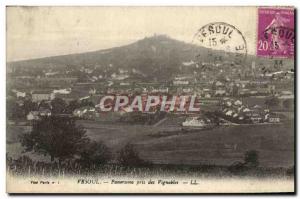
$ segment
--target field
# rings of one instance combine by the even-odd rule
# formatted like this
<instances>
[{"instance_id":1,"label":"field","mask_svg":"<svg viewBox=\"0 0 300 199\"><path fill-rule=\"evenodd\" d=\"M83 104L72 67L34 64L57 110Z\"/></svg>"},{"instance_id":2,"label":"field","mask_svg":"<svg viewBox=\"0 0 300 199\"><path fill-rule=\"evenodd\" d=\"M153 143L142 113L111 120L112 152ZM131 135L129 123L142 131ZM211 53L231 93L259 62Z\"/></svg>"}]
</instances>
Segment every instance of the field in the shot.
<instances>
[{"instance_id":1,"label":"field","mask_svg":"<svg viewBox=\"0 0 300 199\"><path fill-rule=\"evenodd\" d=\"M216 165L225 166L230 165L237 161L242 161L246 151L251 150L257 150L259 153L259 158L260 166L269 168L278 167L284 167L288 168L294 165L294 126L291 122L283 124L273 125L254 125L218 127L211 130L206 130L195 132L184 133L180 131L180 127L178 121L174 124L170 118L156 126L138 125L132 125L121 123L114 123L87 121L78 121L78 125L82 125L86 128L88 137L96 141L102 141L111 149L114 158L113 162L117 157L118 153L128 142L134 145L142 159L147 160L155 164L190 165ZM15 158L21 154L22 148L17 138L19 134L23 133L29 127L21 126L7 126L7 153ZM35 155L30 152L30 157L44 161L49 159L49 157ZM161 132L169 131L176 132L168 136L161 136ZM176 118L176 120L182 120L182 118Z\"/></svg>"},{"instance_id":2,"label":"field","mask_svg":"<svg viewBox=\"0 0 300 199\"><path fill-rule=\"evenodd\" d=\"M208 130L190 133L183 133L179 131L180 126L159 124L159 126L125 125L123 124L111 125L89 122L81 122L81 124L87 128L88 135L93 139L98 141L102 141L116 154L125 144L130 143L134 144L142 158L156 164L175 164L198 165L230 165L237 161L242 161L246 151L251 150L258 150L260 165L264 167L290 167L294 165L294 131L292 123L276 125L258 125L219 127L212 130ZM172 129L179 133L169 136L152 136L160 132Z\"/></svg>"}]
</instances>

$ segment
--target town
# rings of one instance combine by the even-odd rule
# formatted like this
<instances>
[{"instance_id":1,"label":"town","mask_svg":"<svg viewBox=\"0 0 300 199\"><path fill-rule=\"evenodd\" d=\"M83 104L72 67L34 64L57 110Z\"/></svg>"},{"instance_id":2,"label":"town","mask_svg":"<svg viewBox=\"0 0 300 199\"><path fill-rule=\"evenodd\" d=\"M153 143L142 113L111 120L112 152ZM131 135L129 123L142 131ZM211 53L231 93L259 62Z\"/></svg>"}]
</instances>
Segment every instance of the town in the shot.
<instances>
[{"instance_id":1,"label":"town","mask_svg":"<svg viewBox=\"0 0 300 199\"><path fill-rule=\"evenodd\" d=\"M95 143L104 143L114 156L108 162L112 164L118 162L125 165L132 159L125 157L118 160L118 154L135 154L135 160L141 165L150 164L221 165L231 166L255 147L263 158L259 163L263 168L275 164L290 168L293 163L292 157L284 154L293 150L294 93L294 62L289 59L273 59L257 57L249 54L244 63L235 62L234 55L198 47L160 35L143 39L127 46L83 54L70 55L7 63L7 126L8 131L7 144L8 157L21 158L24 147L20 143L19 137L30 132L47 118L55 118L50 122L56 122L64 128L60 122L67 122L66 117L76 121L76 125L84 129L90 140L97 142L89 145L94 150L103 148ZM27 152L28 157L46 162L54 160L54 155L46 158L38 154L33 155ZM50 124L45 122L45 134ZM270 151L277 151L274 155L270 155ZM122 153L123 149L132 153ZM60 144L55 147L65 146ZM70 170L74 170L72 165Z\"/></svg>"},{"instance_id":2,"label":"town","mask_svg":"<svg viewBox=\"0 0 300 199\"><path fill-rule=\"evenodd\" d=\"M276 114L280 112L288 112L293 110L294 100L294 73L293 66L283 60L274 60L266 65L254 61L244 66L228 61L223 61L220 55L209 61L198 62L191 60L182 61L178 68L178 72L171 73L167 78L159 80L154 77L150 78L142 71L135 68L125 69L110 63L105 66L93 65L74 67L66 65L60 65L46 64L46 67L35 67L35 71L30 67L20 67L16 64L8 69L7 75L10 80L7 85L8 93L7 97L8 119L12 121L28 121L37 120L41 117L60 114L77 117L81 119L98 120L101 115L101 106L99 102L107 96L129 96L129 98L139 95L144 104L145 96L167 96L168 100L172 96L196 96L196 104L202 111L219 112L217 116L229 119L233 117L235 121L250 121L255 123L265 121L279 122L283 114ZM112 118L129 117L132 109L124 107L114 114ZM148 106L148 114L158 111L168 112L170 114L180 114L179 112L170 113L170 110L161 108L160 104L156 104L156 108ZM181 114L196 116L194 112L183 111ZM141 115L145 113L138 108ZM162 39L158 37L153 40Z\"/></svg>"}]
</instances>

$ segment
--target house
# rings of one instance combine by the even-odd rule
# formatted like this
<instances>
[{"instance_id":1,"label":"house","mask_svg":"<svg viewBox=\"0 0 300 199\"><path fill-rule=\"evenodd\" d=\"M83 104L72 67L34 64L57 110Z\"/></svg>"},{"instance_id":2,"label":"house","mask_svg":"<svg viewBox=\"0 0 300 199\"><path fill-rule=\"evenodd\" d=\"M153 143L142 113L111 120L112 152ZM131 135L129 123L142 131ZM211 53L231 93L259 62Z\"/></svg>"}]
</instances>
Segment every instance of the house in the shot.
<instances>
[{"instance_id":1,"label":"house","mask_svg":"<svg viewBox=\"0 0 300 199\"><path fill-rule=\"evenodd\" d=\"M26 115L27 120L31 121L34 120L39 120L39 116L38 111L33 111L29 112L27 116Z\"/></svg>"},{"instance_id":2,"label":"house","mask_svg":"<svg viewBox=\"0 0 300 199\"><path fill-rule=\"evenodd\" d=\"M188 66L196 64L195 63L195 62L191 60L191 61L186 62L182 62L183 67L184 66Z\"/></svg>"},{"instance_id":3,"label":"house","mask_svg":"<svg viewBox=\"0 0 300 199\"><path fill-rule=\"evenodd\" d=\"M282 99L294 99L294 94L290 91L281 91L280 96L277 98Z\"/></svg>"},{"instance_id":4,"label":"house","mask_svg":"<svg viewBox=\"0 0 300 199\"><path fill-rule=\"evenodd\" d=\"M231 101L227 101L226 100L225 105L228 107L232 106L232 102Z\"/></svg>"},{"instance_id":5,"label":"house","mask_svg":"<svg viewBox=\"0 0 300 199\"><path fill-rule=\"evenodd\" d=\"M241 106L237 108L238 112L240 112L245 108L247 108L243 105L241 105Z\"/></svg>"},{"instance_id":6,"label":"house","mask_svg":"<svg viewBox=\"0 0 300 199\"><path fill-rule=\"evenodd\" d=\"M227 111L225 114L226 116L230 116L235 113L231 110Z\"/></svg>"},{"instance_id":7,"label":"house","mask_svg":"<svg viewBox=\"0 0 300 199\"><path fill-rule=\"evenodd\" d=\"M234 105L239 106L243 105L242 104L242 101L238 100L237 99L234 103Z\"/></svg>"},{"instance_id":8,"label":"house","mask_svg":"<svg viewBox=\"0 0 300 199\"><path fill-rule=\"evenodd\" d=\"M265 95L272 93L271 92L269 88L260 87L256 88L256 89L258 93L258 94Z\"/></svg>"},{"instance_id":9,"label":"house","mask_svg":"<svg viewBox=\"0 0 300 199\"><path fill-rule=\"evenodd\" d=\"M88 116L90 117L94 112L95 114L95 108L93 107L83 107L76 109L73 111L73 115L77 117L83 117Z\"/></svg>"},{"instance_id":10,"label":"house","mask_svg":"<svg viewBox=\"0 0 300 199\"><path fill-rule=\"evenodd\" d=\"M79 98L80 101L89 99L91 97L89 96L86 96Z\"/></svg>"},{"instance_id":11,"label":"house","mask_svg":"<svg viewBox=\"0 0 300 199\"><path fill-rule=\"evenodd\" d=\"M93 72L93 70L88 68L82 67L81 66L80 71L88 74L94 73Z\"/></svg>"},{"instance_id":12,"label":"house","mask_svg":"<svg viewBox=\"0 0 300 199\"><path fill-rule=\"evenodd\" d=\"M238 119L240 120L244 120L244 116L239 116Z\"/></svg>"},{"instance_id":13,"label":"house","mask_svg":"<svg viewBox=\"0 0 300 199\"><path fill-rule=\"evenodd\" d=\"M270 123L279 123L280 122L280 118L277 114L271 113L269 113L265 115L265 120Z\"/></svg>"},{"instance_id":14,"label":"house","mask_svg":"<svg viewBox=\"0 0 300 199\"><path fill-rule=\"evenodd\" d=\"M44 110L39 110L38 112L40 117L41 116L51 116L51 111L48 109L42 109Z\"/></svg>"},{"instance_id":15,"label":"house","mask_svg":"<svg viewBox=\"0 0 300 199\"><path fill-rule=\"evenodd\" d=\"M255 95L258 94L258 91L254 90L251 90L250 93L251 95Z\"/></svg>"},{"instance_id":16,"label":"house","mask_svg":"<svg viewBox=\"0 0 300 199\"><path fill-rule=\"evenodd\" d=\"M294 95L292 94L290 95L282 95L277 98L279 99L294 99Z\"/></svg>"},{"instance_id":17,"label":"house","mask_svg":"<svg viewBox=\"0 0 300 199\"><path fill-rule=\"evenodd\" d=\"M53 93L56 94L70 94L71 92L71 88L68 88L64 89L57 89L53 90Z\"/></svg>"},{"instance_id":18,"label":"house","mask_svg":"<svg viewBox=\"0 0 300 199\"><path fill-rule=\"evenodd\" d=\"M111 81L107 81L107 86L109 86L109 87L113 85L115 83Z\"/></svg>"},{"instance_id":19,"label":"house","mask_svg":"<svg viewBox=\"0 0 300 199\"><path fill-rule=\"evenodd\" d=\"M41 118L39 117L51 116L51 111L49 109L45 109L43 110L35 111L31 111L27 114L26 118L28 118L26 119L30 121L34 120L38 120Z\"/></svg>"},{"instance_id":20,"label":"house","mask_svg":"<svg viewBox=\"0 0 300 199\"><path fill-rule=\"evenodd\" d=\"M95 88L91 88L89 91L89 94L96 94L97 90Z\"/></svg>"},{"instance_id":21,"label":"house","mask_svg":"<svg viewBox=\"0 0 300 199\"><path fill-rule=\"evenodd\" d=\"M119 74L113 73L111 76L112 79L115 80L123 80L128 78L130 76L126 74Z\"/></svg>"},{"instance_id":22,"label":"house","mask_svg":"<svg viewBox=\"0 0 300 199\"><path fill-rule=\"evenodd\" d=\"M26 96L26 92L23 92L13 89L12 92L15 93L16 97L25 97Z\"/></svg>"},{"instance_id":23,"label":"house","mask_svg":"<svg viewBox=\"0 0 300 199\"><path fill-rule=\"evenodd\" d=\"M189 81L185 80L174 80L173 83L173 85L188 85L189 83Z\"/></svg>"},{"instance_id":24,"label":"house","mask_svg":"<svg viewBox=\"0 0 300 199\"><path fill-rule=\"evenodd\" d=\"M245 108L241 111L245 112L249 112L252 111L248 108Z\"/></svg>"},{"instance_id":25,"label":"house","mask_svg":"<svg viewBox=\"0 0 300 199\"><path fill-rule=\"evenodd\" d=\"M216 87L220 86L224 86L224 84L222 82L218 81L215 83L215 86L218 86Z\"/></svg>"},{"instance_id":26,"label":"house","mask_svg":"<svg viewBox=\"0 0 300 199\"><path fill-rule=\"evenodd\" d=\"M280 118L278 117L269 117L268 120L268 122L273 123L279 123L280 122Z\"/></svg>"},{"instance_id":27,"label":"house","mask_svg":"<svg viewBox=\"0 0 300 199\"><path fill-rule=\"evenodd\" d=\"M35 102L39 102L44 100L46 101L53 100L55 98L55 94L51 92L47 91L36 91L32 92L32 101Z\"/></svg>"},{"instance_id":28,"label":"house","mask_svg":"<svg viewBox=\"0 0 300 199\"><path fill-rule=\"evenodd\" d=\"M128 70L120 69L119 67L119 73L122 74L128 73Z\"/></svg>"},{"instance_id":29,"label":"house","mask_svg":"<svg viewBox=\"0 0 300 199\"><path fill-rule=\"evenodd\" d=\"M245 95L250 94L250 90L245 88L243 89L241 89L239 93L239 95Z\"/></svg>"},{"instance_id":30,"label":"house","mask_svg":"<svg viewBox=\"0 0 300 199\"><path fill-rule=\"evenodd\" d=\"M205 93L204 97L207 98L211 98L211 94L207 93Z\"/></svg>"},{"instance_id":31,"label":"house","mask_svg":"<svg viewBox=\"0 0 300 199\"><path fill-rule=\"evenodd\" d=\"M259 110L263 108L259 105L255 105L254 104L253 109Z\"/></svg>"},{"instance_id":32,"label":"house","mask_svg":"<svg viewBox=\"0 0 300 199\"><path fill-rule=\"evenodd\" d=\"M45 75L46 77L53 76L59 74L59 72L46 72Z\"/></svg>"},{"instance_id":33,"label":"house","mask_svg":"<svg viewBox=\"0 0 300 199\"><path fill-rule=\"evenodd\" d=\"M181 90L185 93L189 93L193 91L193 89L191 88L184 88Z\"/></svg>"},{"instance_id":34,"label":"house","mask_svg":"<svg viewBox=\"0 0 300 199\"><path fill-rule=\"evenodd\" d=\"M217 95L221 96L226 95L226 90L216 90L215 93L215 95Z\"/></svg>"},{"instance_id":35,"label":"house","mask_svg":"<svg viewBox=\"0 0 300 199\"><path fill-rule=\"evenodd\" d=\"M292 95L293 94L292 91L288 91L285 90L281 91L281 94L284 95Z\"/></svg>"},{"instance_id":36,"label":"house","mask_svg":"<svg viewBox=\"0 0 300 199\"><path fill-rule=\"evenodd\" d=\"M120 86L130 86L130 83L128 82L120 82Z\"/></svg>"},{"instance_id":37,"label":"house","mask_svg":"<svg viewBox=\"0 0 300 199\"><path fill-rule=\"evenodd\" d=\"M263 119L260 113L256 111L250 111L248 112L244 115L248 116L253 123L258 123L263 122Z\"/></svg>"}]
</instances>

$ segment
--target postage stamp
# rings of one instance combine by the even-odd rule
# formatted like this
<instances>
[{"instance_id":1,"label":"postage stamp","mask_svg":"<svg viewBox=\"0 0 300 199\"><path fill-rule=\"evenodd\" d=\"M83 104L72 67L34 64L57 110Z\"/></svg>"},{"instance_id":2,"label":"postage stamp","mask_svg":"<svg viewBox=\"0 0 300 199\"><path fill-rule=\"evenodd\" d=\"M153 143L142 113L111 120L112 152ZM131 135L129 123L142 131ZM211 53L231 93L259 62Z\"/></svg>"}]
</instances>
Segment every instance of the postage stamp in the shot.
<instances>
[{"instance_id":1,"label":"postage stamp","mask_svg":"<svg viewBox=\"0 0 300 199\"><path fill-rule=\"evenodd\" d=\"M294 10L285 8L258 8L258 25L257 56L265 56L276 57L289 58L294 56L294 41L295 37L294 32Z\"/></svg>"}]
</instances>

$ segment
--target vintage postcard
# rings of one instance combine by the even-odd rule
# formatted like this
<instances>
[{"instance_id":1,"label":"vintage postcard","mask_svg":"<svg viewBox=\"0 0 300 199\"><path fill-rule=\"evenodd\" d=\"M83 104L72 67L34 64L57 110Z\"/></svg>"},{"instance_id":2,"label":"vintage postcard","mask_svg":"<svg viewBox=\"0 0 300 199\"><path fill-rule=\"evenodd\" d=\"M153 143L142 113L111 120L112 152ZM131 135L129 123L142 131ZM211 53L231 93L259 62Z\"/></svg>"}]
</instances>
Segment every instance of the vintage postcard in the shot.
<instances>
[{"instance_id":1,"label":"vintage postcard","mask_svg":"<svg viewBox=\"0 0 300 199\"><path fill-rule=\"evenodd\" d=\"M111 7L7 6L6 11L6 37L7 41L6 80L6 181L8 193L159 193L163 194L185 193L189 194L206 193L295 193L295 186L295 56L295 7L264 7Z\"/></svg>"}]
</instances>

